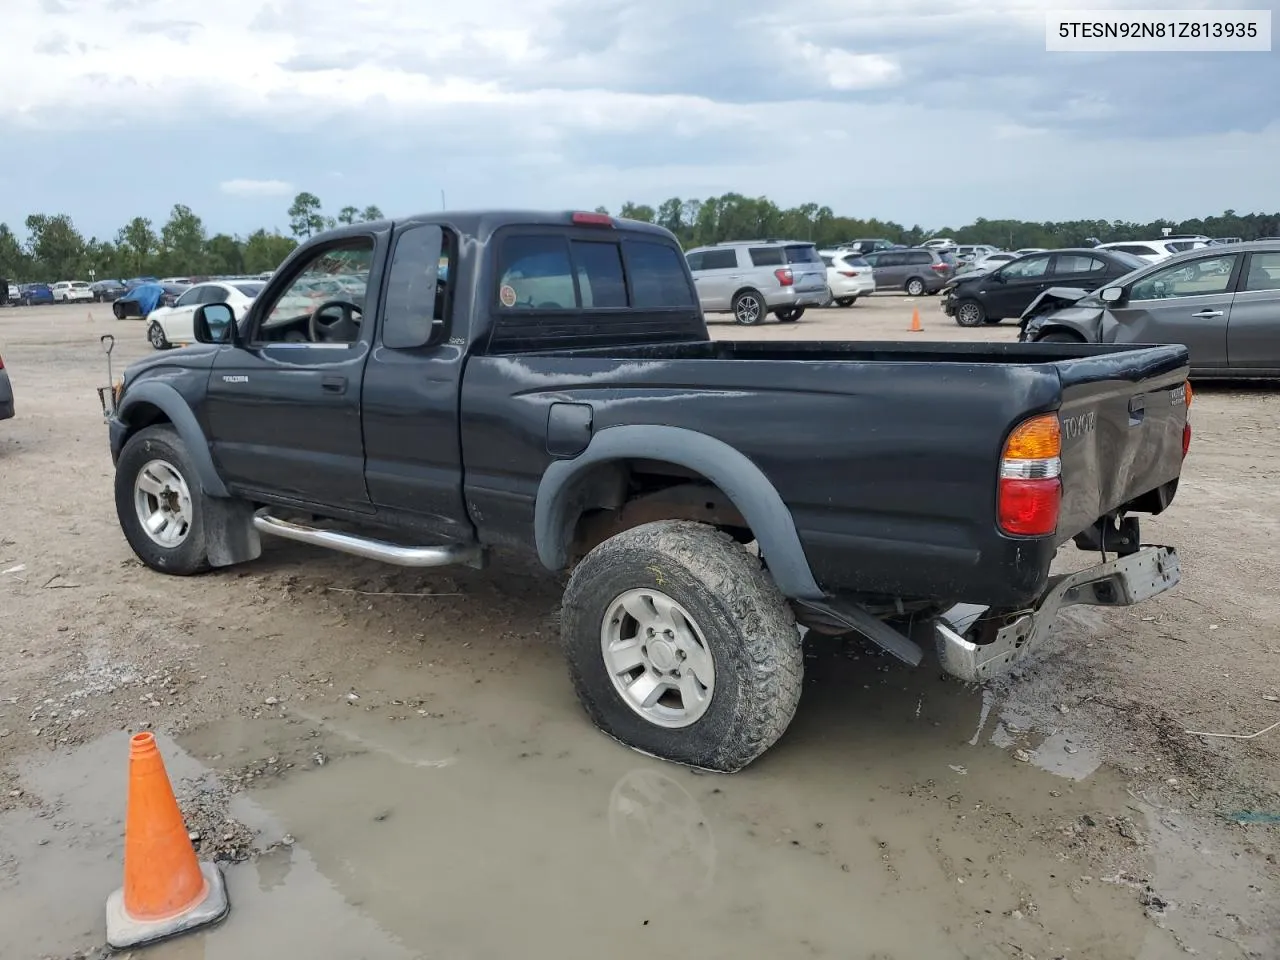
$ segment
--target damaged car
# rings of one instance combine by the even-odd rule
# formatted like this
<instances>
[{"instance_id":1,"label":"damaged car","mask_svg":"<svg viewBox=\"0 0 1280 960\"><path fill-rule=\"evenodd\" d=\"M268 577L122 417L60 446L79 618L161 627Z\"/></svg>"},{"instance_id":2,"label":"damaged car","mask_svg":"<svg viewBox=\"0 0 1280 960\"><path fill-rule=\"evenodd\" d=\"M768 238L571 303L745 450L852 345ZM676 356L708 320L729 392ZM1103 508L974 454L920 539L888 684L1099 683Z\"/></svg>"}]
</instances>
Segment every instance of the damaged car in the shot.
<instances>
[{"instance_id":1,"label":"damaged car","mask_svg":"<svg viewBox=\"0 0 1280 960\"><path fill-rule=\"evenodd\" d=\"M1137 270L1092 293L1076 288L1058 287L1045 290L1024 312L1019 340L1034 342L1139 344L1182 344L1189 348L1192 374L1203 377L1280 377L1280 240L1233 244L1227 252L1220 246L1200 247Z\"/></svg>"}]
</instances>

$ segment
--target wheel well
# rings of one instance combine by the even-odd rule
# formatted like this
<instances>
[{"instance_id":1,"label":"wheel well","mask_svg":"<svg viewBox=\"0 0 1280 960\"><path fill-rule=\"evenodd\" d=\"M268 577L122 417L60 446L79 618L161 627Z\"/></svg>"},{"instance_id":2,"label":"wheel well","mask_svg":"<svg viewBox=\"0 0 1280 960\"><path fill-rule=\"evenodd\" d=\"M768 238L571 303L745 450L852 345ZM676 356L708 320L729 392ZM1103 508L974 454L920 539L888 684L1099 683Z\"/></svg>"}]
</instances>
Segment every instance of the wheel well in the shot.
<instances>
[{"instance_id":1,"label":"wheel well","mask_svg":"<svg viewBox=\"0 0 1280 960\"><path fill-rule=\"evenodd\" d=\"M1046 342L1048 338L1053 336L1069 338L1070 342L1074 342L1083 343L1087 342L1085 338L1076 332L1068 328L1059 326L1054 326L1041 330L1036 337L1036 342ZM1058 342L1068 342L1060 339Z\"/></svg>"},{"instance_id":2,"label":"wheel well","mask_svg":"<svg viewBox=\"0 0 1280 960\"><path fill-rule=\"evenodd\" d=\"M159 407L144 400L131 406L123 419L128 425L128 430L126 438L149 426L165 423L172 423L171 418Z\"/></svg>"},{"instance_id":3,"label":"wheel well","mask_svg":"<svg viewBox=\"0 0 1280 960\"><path fill-rule=\"evenodd\" d=\"M727 532L740 542L749 543L754 537L745 518L726 495L713 483L697 472L666 461L638 459L603 462L577 480L567 521L572 531L569 541L569 560L574 563L600 543L628 529L654 521L683 519L706 523Z\"/></svg>"},{"instance_id":4,"label":"wheel well","mask_svg":"<svg viewBox=\"0 0 1280 960\"><path fill-rule=\"evenodd\" d=\"M738 297L745 293L755 293L761 297L762 303L765 299L764 294L753 286L744 286L734 292L731 298L731 304L736 301ZM767 303L765 303L764 309L768 309Z\"/></svg>"}]
</instances>

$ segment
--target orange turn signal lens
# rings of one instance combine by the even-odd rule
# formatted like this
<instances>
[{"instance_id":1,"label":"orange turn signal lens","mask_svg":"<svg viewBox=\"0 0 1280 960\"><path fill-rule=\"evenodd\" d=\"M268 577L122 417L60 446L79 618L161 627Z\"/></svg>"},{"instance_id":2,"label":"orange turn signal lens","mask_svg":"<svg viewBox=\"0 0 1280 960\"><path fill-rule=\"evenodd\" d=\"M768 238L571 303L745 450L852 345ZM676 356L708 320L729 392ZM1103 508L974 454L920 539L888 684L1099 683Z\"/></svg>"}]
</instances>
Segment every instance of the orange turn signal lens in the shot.
<instances>
[{"instance_id":1,"label":"orange turn signal lens","mask_svg":"<svg viewBox=\"0 0 1280 960\"><path fill-rule=\"evenodd\" d=\"M1003 456L1004 460L1034 460L1058 457L1061 452L1061 429L1058 417L1054 414L1047 414L1028 419L1015 428L1006 442Z\"/></svg>"},{"instance_id":2,"label":"orange turn signal lens","mask_svg":"<svg viewBox=\"0 0 1280 960\"><path fill-rule=\"evenodd\" d=\"M1184 383L1185 397L1185 403L1187 408L1189 409L1192 403L1193 397L1193 392L1190 380Z\"/></svg>"}]
</instances>

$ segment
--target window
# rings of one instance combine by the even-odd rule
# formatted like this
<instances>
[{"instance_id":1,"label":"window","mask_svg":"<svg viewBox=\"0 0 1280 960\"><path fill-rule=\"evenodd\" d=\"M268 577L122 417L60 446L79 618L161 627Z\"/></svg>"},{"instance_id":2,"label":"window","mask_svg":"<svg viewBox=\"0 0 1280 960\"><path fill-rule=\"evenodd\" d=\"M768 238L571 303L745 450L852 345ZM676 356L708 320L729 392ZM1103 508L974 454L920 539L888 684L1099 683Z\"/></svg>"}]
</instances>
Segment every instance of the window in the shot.
<instances>
[{"instance_id":1,"label":"window","mask_svg":"<svg viewBox=\"0 0 1280 960\"><path fill-rule=\"evenodd\" d=\"M693 307L695 300L684 271L681 267L677 250L666 244L629 239L626 244L626 256L635 307L652 309Z\"/></svg>"},{"instance_id":2,"label":"window","mask_svg":"<svg viewBox=\"0 0 1280 960\"><path fill-rule=\"evenodd\" d=\"M703 251L686 254L686 259L691 272L696 272L705 269L704 264L706 255Z\"/></svg>"},{"instance_id":3,"label":"window","mask_svg":"<svg viewBox=\"0 0 1280 960\"><path fill-rule=\"evenodd\" d=\"M409 349L428 345L436 331L443 329L447 284L440 268L442 260L447 264L443 249L444 237L442 229L434 224L423 224L407 229L397 237L388 274L387 289L383 314L382 342L387 348Z\"/></svg>"},{"instance_id":4,"label":"window","mask_svg":"<svg viewBox=\"0 0 1280 960\"><path fill-rule=\"evenodd\" d=\"M874 266L882 268L902 266L908 262L905 254L895 253L883 253L873 262Z\"/></svg>"},{"instance_id":5,"label":"window","mask_svg":"<svg viewBox=\"0 0 1280 960\"><path fill-rule=\"evenodd\" d=\"M830 256L822 256L821 259L825 266L829 268L833 266L833 258Z\"/></svg>"},{"instance_id":6,"label":"window","mask_svg":"<svg viewBox=\"0 0 1280 960\"><path fill-rule=\"evenodd\" d=\"M628 302L620 248L616 242L574 241L570 243L573 261L576 267L581 308L585 309L598 308L627 308Z\"/></svg>"},{"instance_id":7,"label":"window","mask_svg":"<svg viewBox=\"0 0 1280 960\"><path fill-rule=\"evenodd\" d=\"M1002 268L1001 275L1008 279L1031 279L1044 276L1047 272L1051 257L1047 256L1036 256L1012 262Z\"/></svg>"},{"instance_id":8,"label":"window","mask_svg":"<svg viewBox=\"0 0 1280 960\"><path fill-rule=\"evenodd\" d=\"M205 302L200 298L204 292L205 288L201 287L196 287L187 291L178 298L174 304L175 307L186 307L193 306Z\"/></svg>"},{"instance_id":9,"label":"window","mask_svg":"<svg viewBox=\"0 0 1280 960\"><path fill-rule=\"evenodd\" d=\"M508 309L570 310L578 308L567 239L563 234L517 234L505 238L501 249L498 296L500 305Z\"/></svg>"},{"instance_id":10,"label":"window","mask_svg":"<svg viewBox=\"0 0 1280 960\"><path fill-rule=\"evenodd\" d=\"M775 246L773 247L752 247L749 251L753 265L757 267L768 266L782 266L784 262L783 248Z\"/></svg>"},{"instance_id":11,"label":"window","mask_svg":"<svg viewBox=\"0 0 1280 960\"><path fill-rule=\"evenodd\" d=\"M1054 273L1061 275L1073 275L1106 271L1106 264L1103 260L1084 254L1059 254L1057 258Z\"/></svg>"},{"instance_id":12,"label":"window","mask_svg":"<svg viewBox=\"0 0 1280 960\"><path fill-rule=\"evenodd\" d=\"M737 269L737 252L732 248L703 251L701 255L703 259L701 268L695 268L690 263L691 269L701 269L705 270L718 269Z\"/></svg>"},{"instance_id":13,"label":"window","mask_svg":"<svg viewBox=\"0 0 1280 960\"><path fill-rule=\"evenodd\" d=\"M1149 275L1132 286L1129 296L1130 301L1141 301L1217 294L1225 292L1228 288L1238 255L1229 255L1170 265Z\"/></svg>"},{"instance_id":14,"label":"window","mask_svg":"<svg viewBox=\"0 0 1280 960\"><path fill-rule=\"evenodd\" d=\"M228 302L230 295L227 289L219 285L211 285L202 288L202 292L200 297L197 302L201 304L207 304L224 303Z\"/></svg>"},{"instance_id":15,"label":"window","mask_svg":"<svg viewBox=\"0 0 1280 960\"><path fill-rule=\"evenodd\" d=\"M1140 257L1155 256L1161 255L1156 250L1149 246L1138 244L1130 244L1110 247L1110 249Z\"/></svg>"},{"instance_id":16,"label":"window","mask_svg":"<svg viewBox=\"0 0 1280 960\"><path fill-rule=\"evenodd\" d=\"M347 240L316 253L294 277L290 285L267 310L259 314L261 320L253 337L254 342L296 342L353 343L358 340L374 246L371 238L361 237ZM318 307L329 305L321 316L312 318Z\"/></svg>"},{"instance_id":17,"label":"window","mask_svg":"<svg viewBox=\"0 0 1280 960\"><path fill-rule=\"evenodd\" d=\"M1280 253L1269 252L1251 254L1250 264L1244 288L1246 292L1257 291L1273 291L1280 290Z\"/></svg>"},{"instance_id":18,"label":"window","mask_svg":"<svg viewBox=\"0 0 1280 960\"><path fill-rule=\"evenodd\" d=\"M817 263L820 259L815 247L811 245L792 245L785 248L786 262L790 264Z\"/></svg>"},{"instance_id":19,"label":"window","mask_svg":"<svg viewBox=\"0 0 1280 960\"><path fill-rule=\"evenodd\" d=\"M237 283L233 285L242 295L251 298L255 298L261 293L264 288L265 284L259 283Z\"/></svg>"},{"instance_id":20,"label":"window","mask_svg":"<svg viewBox=\"0 0 1280 960\"><path fill-rule=\"evenodd\" d=\"M869 260L864 257L853 255L845 255L842 259L846 266L857 268L868 268L872 266Z\"/></svg>"},{"instance_id":21,"label":"window","mask_svg":"<svg viewBox=\"0 0 1280 960\"><path fill-rule=\"evenodd\" d=\"M909 265L929 265L933 263L933 254L923 251L915 251L904 254L902 262Z\"/></svg>"}]
</instances>

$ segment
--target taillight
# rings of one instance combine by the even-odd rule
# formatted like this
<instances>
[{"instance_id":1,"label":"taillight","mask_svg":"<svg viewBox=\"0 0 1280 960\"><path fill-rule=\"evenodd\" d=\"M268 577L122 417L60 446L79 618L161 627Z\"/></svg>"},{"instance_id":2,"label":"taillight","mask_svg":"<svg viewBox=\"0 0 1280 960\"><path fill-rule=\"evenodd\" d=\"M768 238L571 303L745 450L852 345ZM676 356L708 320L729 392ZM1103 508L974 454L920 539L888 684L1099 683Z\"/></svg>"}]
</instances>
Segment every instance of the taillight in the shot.
<instances>
[{"instance_id":1,"label":"taillight","mask_svg":"<svg viewBox=\"0 0 1280 960\"><path fill-rule=\"evenodd\" d=\"M843 271L838 271L841 276L848 277L855 277L859 275L858 271L848 270L841 270Z\"/></svg>"},{"instance_id":2,"label":"taillight","mask_svg":"<svg viewBox=\"0 0 1280 960\"><path fill-rule=\"evenodd\" d=\"M949 269L949 265L945 263L935 263L930 266L934 271L940 273L945 272Z\"/></svg>"},{"instance_id":3,"label":"taillight","mask_svg":"<svg viewBox=\"0 0 1280 960\"><path fill-rule=\"evenodd\" d=\"M612 217L606 214L591 212L574 212L571 217L572 224L581 225L586 225L614 227L614 222Z\"/></svg>"},{"instance_id":4,"label":"taillight","mask_svg":"<svg viewBox=\"0 0 1280 960\"><path fill-rule=\"evenodd\" d=\"M1017 426L1006 441L1001 459L998 486L998 524L1003 533L1019 536L1046 536L1056 532L1061 504L1061 430L1058 418L1054 413L1030 418Z\"/></svg>"},{"instance_id":5,"label":"taillight","mask_svg":"<svg viewBox=\"0 0 1280 960\"><path fill-rule=\"evenodd\" d=\"M4 364L3 359L4 358L0 357L0 369L4 369Z\"/></svg>"},{"instance_id":6,"label":"taillight","mask_svg":"<svg viewBox=\"0 0 1280 960\"><path fill-rule=\"evenodd\" d=\"M774 271L775 276L781 286L791 286L794 282L794 278L792 270L788 268L779 268Z\"/></svg>"},{"instance_id":7,"label":"taillight","mask_svg":"<svg viewBox=\"0 0 1280 960\"><path fill-rule=\"evenodd\" d=\"M1185 422L1182 438L1182 457L1185 458L1188 454L1192 436L1192 430L1189 422ZM1189 381L1184 384L1184 392L1186 409L1189 417L1189 411L1193 398L1193 391Z\"/></svg>"}]
</instances>

